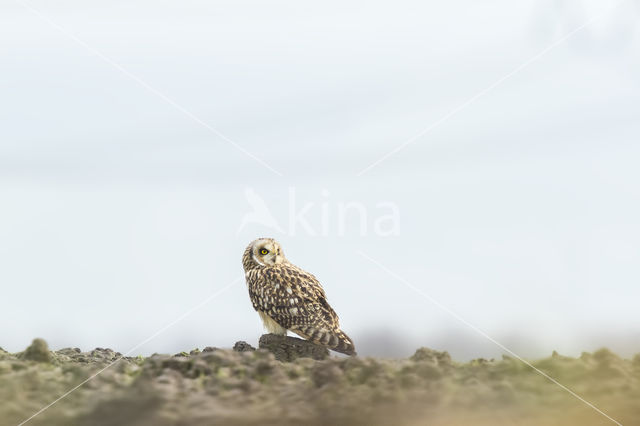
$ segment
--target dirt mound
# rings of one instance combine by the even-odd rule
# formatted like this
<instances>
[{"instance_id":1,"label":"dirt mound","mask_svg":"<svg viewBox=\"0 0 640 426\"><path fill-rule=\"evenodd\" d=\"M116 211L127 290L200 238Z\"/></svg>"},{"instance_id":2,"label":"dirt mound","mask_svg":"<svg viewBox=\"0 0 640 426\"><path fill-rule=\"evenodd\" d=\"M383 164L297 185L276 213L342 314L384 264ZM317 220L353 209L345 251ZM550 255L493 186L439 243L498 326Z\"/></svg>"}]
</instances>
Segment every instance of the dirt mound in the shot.
<instances>
[{"instance_id":1,"label":"dirt mound","mask_svg":"<svg viewBox=\"0 0 640 426\"><path fill-rule=\"evenodd\" d=\"M455 362L447 353L420 347L410 359L396 360L350 357L309 358L322 352L297 342L287 347L287 340L268 338L275 348L254 348L245 342L238 342L234 349L207 348L173 355L156 355L146 358L125 357L110 349L97 348L87 353L73 347L51 352L40 338L22 353L11 354L0 350L0 425L17 425L71 389L99 372L95 377L30 421L28 425L167 425L215 424L230 425L327 425L331 424L366 425L374 424L415 425L517 424L522 425L601 425L613 422L518 360L506 356L499 360L479 359L464 363ZM555 354L532 364L624 425L640 424L640 354L627 361L604 349L575 358ZM270 349L282 359L283 353L293 361L282 363Z\"/></svg>"}]
</instances>

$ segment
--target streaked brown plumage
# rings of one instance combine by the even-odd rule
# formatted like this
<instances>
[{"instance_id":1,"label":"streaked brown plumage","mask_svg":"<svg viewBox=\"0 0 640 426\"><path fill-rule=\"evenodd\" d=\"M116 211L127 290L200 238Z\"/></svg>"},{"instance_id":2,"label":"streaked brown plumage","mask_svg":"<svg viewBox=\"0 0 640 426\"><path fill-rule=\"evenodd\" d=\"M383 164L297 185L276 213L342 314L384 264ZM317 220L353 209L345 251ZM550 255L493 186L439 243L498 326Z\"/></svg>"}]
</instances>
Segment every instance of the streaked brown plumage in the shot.
<instances>
[{"instance_id":1,"label":"streaked brown plumage","mask_svg":"<svg viewBox=\"0 0 640 426\"><path fill-rule=\"evenodd\" d=\"M327 302L325 293L319 282L313 275L290 263L286 258L278 242L270 238L263 238L253 241L246 249L243 256L243 264L250 297L253 307L259 314L269 332L284 335L288 329L304 338L333 350L350 355L356 354L354 345L350 338L340 329L338 316Z\"/></svg>"}]
</instances>

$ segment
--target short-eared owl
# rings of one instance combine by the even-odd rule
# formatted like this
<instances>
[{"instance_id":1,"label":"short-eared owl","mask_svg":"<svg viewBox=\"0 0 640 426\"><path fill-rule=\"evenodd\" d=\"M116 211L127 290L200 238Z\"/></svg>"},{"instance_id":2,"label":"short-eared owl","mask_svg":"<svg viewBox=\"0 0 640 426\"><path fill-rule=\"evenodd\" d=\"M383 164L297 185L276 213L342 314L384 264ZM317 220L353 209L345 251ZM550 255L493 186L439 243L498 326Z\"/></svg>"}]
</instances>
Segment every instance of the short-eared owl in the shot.
<instances>
[{"instance_id":1,"label":"short-eared owl","mask_svg":"<svg viewBox=\"0 0 640 426\"><path fill-rule=\"evenodd\" d=\"M243 264L250 297L253 307L259 314L267 330L272 333L283 335L289 330L313 342L324 346L335 351L351 355L356 354L353 342L339 327L338 316L328 303L323 289L317 279L311 274L292 264L287 260L279 243L269 237L254 240L246 249L243 256Z\"/></svg>"}]
</instances>

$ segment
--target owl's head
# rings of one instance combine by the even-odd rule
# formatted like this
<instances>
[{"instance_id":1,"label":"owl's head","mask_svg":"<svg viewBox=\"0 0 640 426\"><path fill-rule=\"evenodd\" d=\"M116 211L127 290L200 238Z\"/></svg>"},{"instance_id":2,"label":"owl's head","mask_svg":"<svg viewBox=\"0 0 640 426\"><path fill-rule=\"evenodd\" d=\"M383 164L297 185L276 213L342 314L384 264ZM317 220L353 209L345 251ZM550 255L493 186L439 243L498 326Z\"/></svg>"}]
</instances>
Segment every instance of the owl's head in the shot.
<instances>
[{"instance_id":1,"label":"owl's head","mask_svg":"<svg viewBox=\"0 0 640 426\"><path fill-rule=\"evenodd\" d=\"M260 238L249 244L243 257L243 264L246 270L248 266L255 266L264 267L262 266L281 264L287 261L280 245L277 241L271 238Z\"/></svg>"}]
</instances>

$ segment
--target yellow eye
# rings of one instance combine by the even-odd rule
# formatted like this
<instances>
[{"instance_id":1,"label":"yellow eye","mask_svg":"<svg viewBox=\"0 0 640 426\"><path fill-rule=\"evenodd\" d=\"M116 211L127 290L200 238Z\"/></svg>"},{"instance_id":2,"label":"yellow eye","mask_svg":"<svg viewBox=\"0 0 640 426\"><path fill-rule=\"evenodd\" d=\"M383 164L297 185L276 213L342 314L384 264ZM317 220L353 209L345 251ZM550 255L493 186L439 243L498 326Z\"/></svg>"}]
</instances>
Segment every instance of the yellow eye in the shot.
<instances>
[{"instance_id":1,"label":"yellow eye","mask_svg":"<svg viewBox=\"0 0 640 426\"><path fill-rule=\"evenodd\" d=\"M270 251L264 248L263 247L260 251L260 254L263 255L267 255L269 252Z\"/></svg>"}]
</instances>

